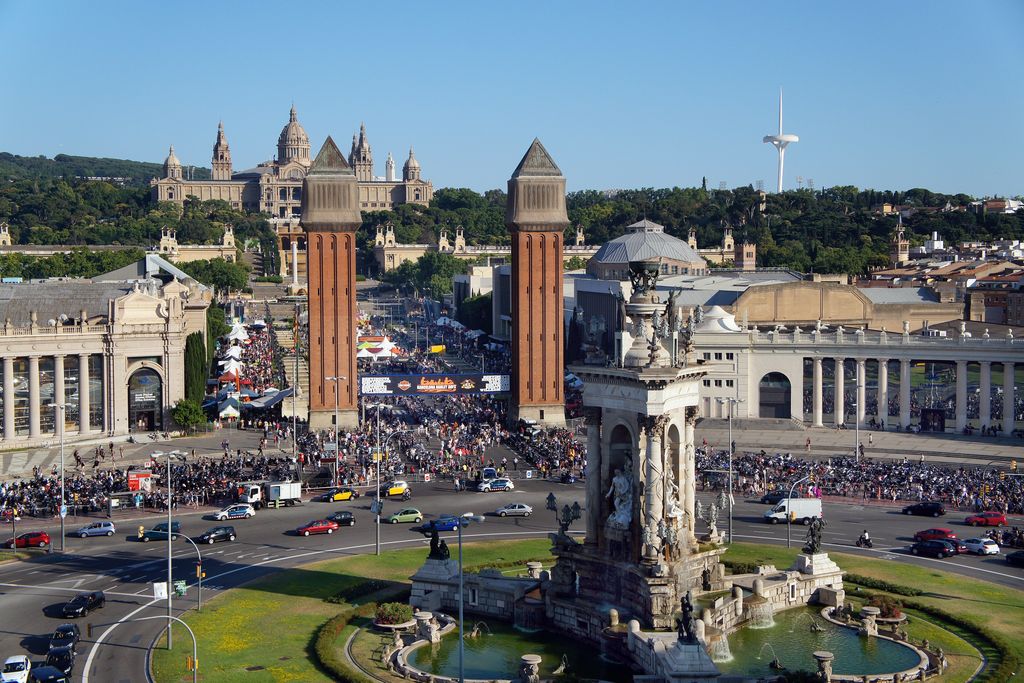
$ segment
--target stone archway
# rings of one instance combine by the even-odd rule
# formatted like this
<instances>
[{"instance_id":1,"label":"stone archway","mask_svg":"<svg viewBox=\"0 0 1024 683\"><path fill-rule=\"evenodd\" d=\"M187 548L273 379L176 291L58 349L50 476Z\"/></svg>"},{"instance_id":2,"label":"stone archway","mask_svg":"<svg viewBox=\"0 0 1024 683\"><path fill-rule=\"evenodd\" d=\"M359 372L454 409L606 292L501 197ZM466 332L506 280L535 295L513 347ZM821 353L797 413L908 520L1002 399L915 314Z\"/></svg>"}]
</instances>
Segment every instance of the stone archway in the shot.
<instances>
[{"instance_id":1,"label":"stone archway","mask_svg":"<svg viewBox=\"0 0 1024 683\"><path fill-rule=\"evenodd\" d=\"M759 384L759 418L787 419L791 418L791 395L792 389L790 381L785 374L778 372L772 372L763 376Z\"/></svg>"},{"instance_id":2,"label":"stone archway","mask_svg":"<svg viewBox=\"0 0 1024 683\"><path fill-rule=\"evenodd\" d=\"M128 376L127 391L129 426L131 430L146 431L164 430L163 409L164 404L163 395L163 379L159 371L154 367L144 366L137 369Z\"/></svg>"}]
</instances>

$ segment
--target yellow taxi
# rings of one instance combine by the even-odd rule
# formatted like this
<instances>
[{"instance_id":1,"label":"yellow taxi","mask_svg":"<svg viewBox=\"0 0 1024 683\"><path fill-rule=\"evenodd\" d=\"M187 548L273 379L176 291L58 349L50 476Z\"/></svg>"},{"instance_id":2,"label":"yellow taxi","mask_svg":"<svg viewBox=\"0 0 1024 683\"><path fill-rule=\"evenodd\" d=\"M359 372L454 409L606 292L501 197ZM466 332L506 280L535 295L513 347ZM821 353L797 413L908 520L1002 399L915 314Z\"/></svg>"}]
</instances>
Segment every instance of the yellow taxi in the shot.
<instances>
[{"instance_id":1,"label":"yellow taxi","mask_svg":"<svg viewBox=\"0 0 1024 683\"><path fill-rule=\"evenodd\" d=\"M387 482L380 487L380 495L383 497L401 497L405 499L411 497L411 490L406 481L394 480L396 481Z\"/></svg>"},{"instance_id":2,"label":"yellow taxi","mask_svg":"<svg viewBox=\"0 0 1024 683\"><path fill-rule=\"evenodd\" d=\"M360 494L355 489L348 487L341 488L333 488L329 490L321 496L321 499L326 502L336 502L354 500L358 498Z\"/></svg>"}]
</instances>

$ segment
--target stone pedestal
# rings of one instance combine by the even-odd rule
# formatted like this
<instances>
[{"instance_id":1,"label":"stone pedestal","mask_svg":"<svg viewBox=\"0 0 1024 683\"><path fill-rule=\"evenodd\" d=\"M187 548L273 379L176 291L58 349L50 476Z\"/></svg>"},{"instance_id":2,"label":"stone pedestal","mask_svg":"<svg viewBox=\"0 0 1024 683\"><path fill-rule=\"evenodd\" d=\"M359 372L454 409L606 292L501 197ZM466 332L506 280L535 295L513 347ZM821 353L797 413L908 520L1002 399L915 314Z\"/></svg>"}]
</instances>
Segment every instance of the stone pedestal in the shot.
<instances>
[{"instance_id":1,"label":"stone pedestal","mask_svg":"<svg viewBox=\"0 0 1024 683\"><path fill-rule=\"evenodd\" d=\"M542 659L540 656L532 654L521 655L517 683L540 683L540 678L539 672Z\"/></svg>"},{"instance_id":2,"label":"stone pedestal","mask_svg":"<svg viewBox=\"0 0 1024 683\"><path fill-rule=\"evenodd\" d=\"M872 606L865 606L860 610L861 622L861 627L859 630L859 634L871 637L878 635L878 630L877 619L880 613L880 609Z\"/></svg>"},{"instance_id":3,"label":"stone pedestal","mask_svg":"<svg viewBox=\"0 0 1024 683\"><path fill-rule=\"evenodd\" d=\"M802 574L813 576L820 576L834 574L840 574L841 570L835 562L830 559L827 553L816 553L812 555L802 554L797 556L795 563L792 569L798 571Z\"/></svg>"},{"instance_id":4,"label":"stone pedestal","mask_svg":"<svg viewBox=\"0 0 1024 683\"><path fill-rule=\"evenodd\" d=\"M412 577L412 587L410 597L410 604L415 608L423 610L438 610L443 608L441 599L446 589L450 587L452 580L458 577L458 563L453 560L428 559Z\"/></svg>"},{"instance_id":5,"label":"stone pedestal","mask_svg":"<svg viewBox=\"0 0 1024 683\"><path fill-rule=\"evenodd\" d=\"M818 673L821 680L825 683L829 683L832 679L832 665L834 658L833 653L826 651L814 651L813 656L817 662L818 668Z\"/></svg>"},{"instance_id":6,"label":"stone pedestal","mask_svg":"<svg viewBox=\"0 0 1024 683\"><path fill-rule=\"evenodd\" d=\"M431 643L436 643L440 642L441 635L439 625L431 612L420 611L414 614L416 622L417 636L429 641Z\"/></svg>"},{"instance_id":7,"label":"stone pedestal","mask_svg":"<svg viewBox=\"0 0 1024 683\"><path fill-rule=\"evenodd\" d=\"M659 662L660 673L671 683L683 682L692 683L699 681L710 681L716 679L721 675L702 643L687 644L677 640L675 644L666 648Z\"/></svg>"}]
</instances>

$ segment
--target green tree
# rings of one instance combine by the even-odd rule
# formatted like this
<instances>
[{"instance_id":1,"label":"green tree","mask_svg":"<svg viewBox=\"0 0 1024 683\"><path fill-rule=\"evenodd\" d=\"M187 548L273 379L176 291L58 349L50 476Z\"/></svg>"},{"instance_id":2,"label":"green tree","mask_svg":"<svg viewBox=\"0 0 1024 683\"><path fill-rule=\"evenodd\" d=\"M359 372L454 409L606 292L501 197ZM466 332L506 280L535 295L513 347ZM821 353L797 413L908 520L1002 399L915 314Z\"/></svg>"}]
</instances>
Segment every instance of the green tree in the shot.
<instances>
[{"instance_id":1,"label":"green tree","mask_svg":"<svg viewBox=\"0 0 1024 683\"><path fill-rule=\"evenodd\" d=\"M586 269L589 259L578 256L572 256L572 257L564 261L564 270L568 271L575 270L581 270Z\"/></svg>"},{"instance_id":2,"label":"green tree","mask_svg":"<svg viewBox=\"0 0 1024 683\"><path fill-rule=\"evenodd\" d=\"M488 334L492 334L492 293L472 296L465 299L458 305L457 320L471 329L479 329Z\"/></svg>"},{"instance_id":3,"label":"green tree","mask_svg":"<svg viewBox=\"0 0 1024 683\"><path fill-rule=\"evenodd\" d=\"M206 317L207 329L207 349L206 358L213 359L216 340L231 331L231 327L226 322L224 310L215 304L211 304L207 309Z\"/></svg>"},{"instance_id":4,"label":"green tree","mask_svg":"<svg viewBox=\"0 0 1024 683\"><path fill-rule=\"evenodd\" d=\"M201 403L206 394L206 383L208 371L207 356L202 334L195 331L186 338L185 353L185 392L186 398Z\"/></svg>"},{"instance_id":5,"label":"green tree","mask_svg":"<svg viewBox=\"0 0 1024 683\"><path fill-rule=\"evenodd\" d=\"M184 271L202 283L220 290L240 290L246 287L248 282L248 267L240 263L229 262L222 258L216 258L208 260L193 261L179 264Z\"/></svg>"},{"instance_id":6,"label":"green tree","mask_svg":"<svg viewBox=\"0 0 1024 683\"><path fill-rule=\"evenodd\" d=\"M178 401L171 410L171 416L176 423L187 430L192 431L197 426L205 422L206 418L205 414L199 402L186 398Z\"/></svg>"}]
</instances>

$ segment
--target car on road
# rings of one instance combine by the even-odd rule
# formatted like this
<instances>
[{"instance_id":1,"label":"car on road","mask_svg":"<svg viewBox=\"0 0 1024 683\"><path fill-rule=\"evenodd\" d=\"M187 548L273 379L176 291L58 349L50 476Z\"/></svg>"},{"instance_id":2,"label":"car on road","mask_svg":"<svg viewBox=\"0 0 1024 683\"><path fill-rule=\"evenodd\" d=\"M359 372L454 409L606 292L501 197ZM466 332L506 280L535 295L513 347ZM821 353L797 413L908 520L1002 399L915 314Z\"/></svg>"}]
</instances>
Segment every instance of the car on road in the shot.
<instances>
[{"instance_id":1,"label":"car on road","mask_svg":"<svg viewBox=\"0 0 1024 683\"><path fill-rule=\"evenodd\" d=\"M233 542L236 538L236 533L233 526L217 526L209 529L198 536L193 540L197 543L201 543L212 544L218 542Z\"/></svg>"},{"instance_id":2,"label":"car on road","mask_svg":"<svg viewBox=\"0 0 1024 683\"><path fill-rule=\"evenodd\" d=\"M938 517L946 514L944 506L941 502L933 501L924 501L907 506L902 509L902 514L911 515Z\"/></svg>"},{"instance_id":3,"label":"car on road","mask_svg":"<svg viewBox=\"0 0 1024 683\"><path fill-rule=\"evenodd\" d=\"M509 503L495 510L494 514L500 517L511 516L522 516L527 517L531 515L533 511L532 507L524 503Z\"/></svg>"},{"instance_id":4,"label":"car on road","mask_svg":"<svg viewBox=\"0 0 1024 683\"><path fill-rule=\"evenodd\" d=\"M392 524L403 523L414 523L418 524L422 522L423 516L421 512L415 508L405 508L393 514L388 518L388 522Z\"/></svg>"},{"instance_id":5,"label":"car on road","mask_svg":"<svg viewBox=\"0 0 1024 683\"><path fill-rule=\"evenodd\" d=\"M92 610L104 607L105 603L105 594L101 591L91 591L78 594L65 604L62 609L62 616L71 618L84 616L89 614Z\"/></svg>"},{"instance_id":6,"label":"car on road","mask_svg":"<svg viewBox=\"0 0 1024 683\"><path fill-rule=\"evenodd\" d=\"M927 540L914 543L910 548L911 554L918 555L936 557L940 559L951 556L956 554L955 549L945 541L939 540Z\"/></svg>"},{"instance_id":7,"label":"car on road","mask_svg":"<svg viewBox=\"0 0 1024 683\"><path fill-rule=\"evenodd\" d=\"M353 513L349 511L337 511L327 517L327 519L336 523L340 526L354 526L355 522L355 517Z\"/></svg>"},{"instance_id":8,"label":"car on road","mask_svg":"<svg viewBox=\"0 0 1024 683\"><path fill-rule=\"evenodd\" d=\"M1007 520L1004 513L993 511L987 511L968 516L965 520L966 524L974 527L981 526L992 526L999 527L1007 525Z\"/></svg>"},{"instance_id":9,"label":"car on road","mask_svg":"<svg viewBox=\"0 0 1024 683\"><path fill-rule=\"evenodd\" d=\"M51 542L50 536L46 532L38 531L24 533L12 539L10 539L4 543L4 548L30 548L32 547L45 548L49 547Z\"/></svg>"},{"instance_id":10,"label":"car on road","mask_svg":"<svg viewBox=\"0 0 1024 683\"><path fill-rule=\"evenodd\" d=\"M313 534L331 534L340 527L337 523L331 520L323 519L318 519L301 526L296 529L296 534L307 537Z\"/></svg>"},{"instance_id":11,"label":"car on road","mask_svg":"<svg viewBox=\"0 0 1024 683\"><path fill-rule=\"evenodd\" d=\"M775 505L789 497L787 491L777 490L766 492L760 499L760 503L763 504Z\"/></svg>"},{"instance_id":12,"label":"car on road","mask_svg":"<svg viewBox=\"0 0 1024 683\"><path fill-rule=\"evenodd\" d=\"M407 482L399 480L384 483L380 488L379 493L381 497L402 497L404 500L411 496L411 490Z\"/></svg>"},{"instance_id":13,"label":"car on road","mask_svg":"<svg viewBox=\"0 0 1024 683\"><path fill-rule=\"evenodd\" d=\"M913 537L915 541L940 540L949 540L958 538L949 528L930 528L915 533Z\"/></svg>"},{"instance_id":14,"label":"car on road","mask_svg":"<svg viewBox=\"0 0 1024 683\"><path fill-rule=\"evenodd\" d=\"M155 525L150 529L144 531L140 539L143 542L148 542L152 540L167 540L168 536L168 525L166 521ZM180 534L180 522L174 521L170 525L171 541L176 540Z\"/></svg>"},{"instance_id":15,"label":"car on road","mask_svg":"<svg viewBox=\"0 0 1024 683\"><path fill-rule=\"evenodd\" d=\"M32 669L29 675L29 683L69 683L69 677L58 669L52 666L45 665Z\"/></svg>"},{"instance_id":16,"label":"car on road","mask_svg":"<svg viewBox=\"0 0 1024 683\"><path fill-rule=\"evenodd\" d=\"M443 531L454 531L458 530L460 526L460 522L459 518L452 515L443 515L437 519L429 520L413 530L425 533L431 533L434 531L442 532Z\"/></svg>"},{"instance_id":17,"label":"car on road","mask_svg":"<svg viewBox=\"0 0 1024 683\"><path fill-rule=\"evenodd\" d=\"M81 638L79 627L73 623L65 623L58 626L51 636L49 644L49 649L65 646L71 646L73 650Z\"/></svg>"},{"instance_id":18,"label":"car on road","mask_svg":"<svg viewBox=\"0 0 1024 683\"><path fill-rule=\"evenodd\" d=\"M482 492L507 491L513 490L515 487L513 482L507 478L500 478L487 481L482 481L478 487L478 490Z\"/></svg>"},{"instance_id":19,"label":"car on road","mask_svg":"<svg viewBox=\"0 0 1024 683\"><path fill-rule=\"evenodd\" d=\"M360 495L358 491L350 487L345 487L341 488L333 488L319 496L319 500L326 502L338 502L358 499Z\"/></svg>"},{"instance_id":20,"label":"car on road","mask_svg":"<svg viewBox=\"0 0 1024 683\"><path fill-rule=\"evenodd\" d=\"M54 667L59 671L66 675L70 675L74 669L76 652L70 645L50 649L46 657L45 665Z\"/></svg>"},{"instance_id":21,"label":"car on road","mask_svg":"<svg viewBox=\"0 0 1024 683\"><path fill-rule=\"evenodd\" d=\"M1024 567L1024 550L1019 550L1007 554L1006 559L1007 563L1012 566Z\"/></svg>"},{"instance_id":22,"label":"car on road","mask_svg":"<svg viewBox=\"0 0 1024 683\"><path fill-rule=\"evenodd\" d=\"M7 658L0 673L0 680L3 683L26 683L29 679L31 667L31 662L27 656L23 655L16 655Z\"/></svg>"},{"instance_id":23,"label":"car on road","mask_svg":"<svg viewBox=\"0 0 1024 683\"><path fill-rule=\"evenodd\" d=\"M229 519L247 519L252 517L256 514L254 508L248 504L234 504L226 507L217 512L214 516L217 521L223 521Z\"/></svg>"},{"instance_id":24,"label":"car on road","mask_svg":"<svg viewBox=\"0 0 1024 683\"><path fill-rule=\"evenodd\" d=\"M100 521L84 526L73 532L70 535L82 538L93 536L113 536L116 532L116 527L111 521Z\"/></svg>"},{"instance_id":25,"label":"car on road","mask_svg":"<svg viewBox=\"0 0 1024 683\"><path fill-rule=\"evenodd\" d=\"M974 553L980 555L995 555L1000 553L1000 549L997 542L989 538L970 538L962 541L968 552Z\"/></svg>"}]
</instances>

